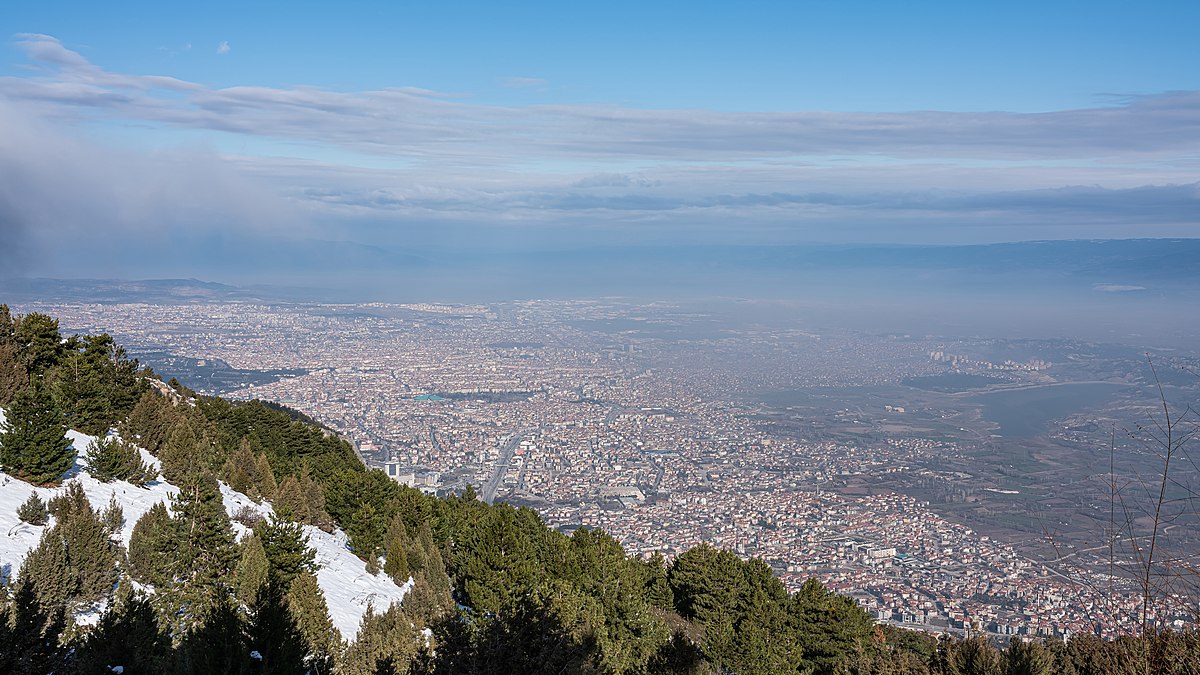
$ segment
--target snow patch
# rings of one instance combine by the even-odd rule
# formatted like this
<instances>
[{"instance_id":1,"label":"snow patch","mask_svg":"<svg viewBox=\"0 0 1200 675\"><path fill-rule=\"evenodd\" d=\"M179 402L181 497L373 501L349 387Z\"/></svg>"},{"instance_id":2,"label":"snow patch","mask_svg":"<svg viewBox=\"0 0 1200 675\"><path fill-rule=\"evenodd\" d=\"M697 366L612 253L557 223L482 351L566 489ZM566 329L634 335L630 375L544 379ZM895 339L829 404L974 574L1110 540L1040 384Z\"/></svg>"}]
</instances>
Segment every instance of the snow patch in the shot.
<instances>
[{"instance_id":1,"label":"snow patch","mask_svg":"<svg viewBox=\"0 0 1200 675\"><path fill-rule=\"evenodd\" d=\"M412 579L398 587L386 574L371 575L366 572L365 564L349 551L347 535L341 530L327 533L313 526L304 526L309 546L315 550L318 583L324 594L333 624L347 640L353 639L369 604L381 613L392 604L401 602L412 586ZM77 453L76 463L65 477L79 481L93 508L103 510L114 495L123 512L124 521L117 537L127 547L136 521L158 502L170 505L170 499L180 492L178 488L160 478L141 488L125 481L99 482L84 469L86 450L95 437L70 430L67 435ZM63 488L38 488L0 471L0 584L8 584L16 576L29 551L35 547L45 527L23 523L16 515L17 510L35 491L44 502L52 499ZM270 503L259 504L221 481L220 489L227 513L232 517L245 507L266 518L274 518L274 513ZM100 618L98 613L86 612L76 617L80 622L92 623ZM248 528L234 520L233 528L239 539L249 532ZM158 460L142 449L142 458L159 468ZM6 423L4 411L0 408L0 427Z\"/></svg>"}]
</instances>

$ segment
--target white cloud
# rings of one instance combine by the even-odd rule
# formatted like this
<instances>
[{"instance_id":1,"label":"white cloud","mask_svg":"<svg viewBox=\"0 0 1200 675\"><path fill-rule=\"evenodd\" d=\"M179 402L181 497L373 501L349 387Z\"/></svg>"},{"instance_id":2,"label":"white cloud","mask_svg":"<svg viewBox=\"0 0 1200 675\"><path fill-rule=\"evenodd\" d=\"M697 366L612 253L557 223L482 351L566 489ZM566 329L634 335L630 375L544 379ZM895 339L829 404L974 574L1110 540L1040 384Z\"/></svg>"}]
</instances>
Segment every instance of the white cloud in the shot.
<instances>
[{"instance_id":1,"label":"white cloud","mask_svg":"<svg viewBox=\"0 0 1200 675\"><path fill-rule=\"evenodd\" d=\"M275 157L244 149L237 158L210 153L202 165L223 176L252 175L348 239L355 222L384 219L392 228L458 221L489 229L528 222L562 229L653 228L666 233L697 228L732 241L753 228L765 237L946 241L1121 236L1186 236L1199 201L1194 158L1200 155L1200 92L1176 92L1124 100L1112 106L1034 114L937 112L879 113L770 112L741 113L700 110L646 110L609 105L494 106L415 87L340 92L313 87L214 87L175 78L114 72L100 68L48 35L22 35L18 42L38 67L30 76L0 78L0 97L55 125L95 119L153 128L159 140L176 131L205 135L293 156ZM160 190L184 204L220 203L221 183L210 181L190 196L183 183ZM273 218L279 207L249 217L241 210L250 199L230 179L236 221ZM100 179L82 180L81 212L105 212L111 204L87 191ZM81 150L75 166L104 166L102 153ZM154 211L121 203L130 220L157 218ZM132 193L137 180L164 169L133 171L134 184L110 177ZM37 153L29 149L13 161L36 162Z\"/></svg>"},{"instance_id":2,"label":"white cloud","mask_svg":"<svg viewBox=\"0 0 1200 675\"><path fill-rule=\"evenodd\" d=\"M542 89L546 87L548 83L544 78L532 77L511 76L509 77L500 78L499 82L503 87L514 89Z\"/></svg>"},{"instance_id":3,"label":"white cloud","mask_svg":"<svg viewBox=\"0 0 1200 675\"><path fill-rule=\"evenodd\" d=\"M221 41L218 45L215 52L219 55L225 55L231 52L231 48L228 41Z\"/></svg>"}]
</instances>

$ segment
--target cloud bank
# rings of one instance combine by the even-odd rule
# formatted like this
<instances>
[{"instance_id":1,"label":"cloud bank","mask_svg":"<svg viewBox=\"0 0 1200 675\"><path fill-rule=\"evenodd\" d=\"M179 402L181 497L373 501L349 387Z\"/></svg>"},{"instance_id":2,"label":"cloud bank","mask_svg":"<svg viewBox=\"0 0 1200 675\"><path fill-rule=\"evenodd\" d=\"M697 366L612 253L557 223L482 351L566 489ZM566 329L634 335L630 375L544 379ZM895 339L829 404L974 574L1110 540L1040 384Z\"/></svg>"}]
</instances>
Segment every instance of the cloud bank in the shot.
<instances>
[{"instance_id":1,"label":"cloud bank","mask_svg":"<svg viewBox=\"0 0 1200 675\"><path fill-rule=\"evenodd\" d=\"M176 252L180 242L210 242L192 250L216 255L241 237L310 238L411 249L427 246L558 246L686 240L716 243L821 241L950 243L1080 237L1196 236L1200 231L1200 91L1126 97L1095 108L1036 113L923 111L842 113L814 111L739 113L708 110L654 110L595 104L491 105L466 96L405 87L345 92L313 87L213 86L163 75L120 73L95 64L49 35L22 34L16 40L31 65L26 75L0 78L0 232L9 242L0 265L45 268L31 252L65 233L84 243L137 235L147 251ZM154 150L116 149L114 139L130 136ZM504 85L541 88L537 78L512 77Z\"/></svg>"}]
</instances>

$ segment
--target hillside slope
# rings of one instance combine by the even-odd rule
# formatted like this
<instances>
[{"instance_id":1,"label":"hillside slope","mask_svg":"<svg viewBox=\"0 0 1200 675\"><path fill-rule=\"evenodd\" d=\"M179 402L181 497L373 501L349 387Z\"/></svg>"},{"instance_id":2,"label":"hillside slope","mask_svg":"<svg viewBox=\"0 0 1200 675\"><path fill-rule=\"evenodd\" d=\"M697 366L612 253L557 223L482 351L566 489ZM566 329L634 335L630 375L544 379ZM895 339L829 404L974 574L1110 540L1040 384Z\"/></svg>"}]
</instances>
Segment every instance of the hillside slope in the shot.
<instances>
[{"instance_id":1,"label":"hillside slope","mask_svg":"<svg viewBox=\"0 0 1200 675\"><path fill-rule=\"evenodd\" d=\"M311 525L303 527L310 547L315 551L318 570L316 575L335 626L346 640L353 640L368 605L380 611L402 601L412 583L397 587L385 574L371 575L366 571L365 564L347 548L347 534L339 529L327 533ZM127 548L137 520L159 502L168 504L180 489L161 478L142 488L124 481L100 482L85 471L86 448L96 437L70 430L67 434L77 454L75 465L63 480L78 480L94 509L103 510L113 498L123 511L124 522L116 535ZM16 515L17 508L36 492L43 501L50 501L62 488L39 488L0 472L0 546L0 583L7 584L16 574L29 551L34 548L46 527L22 522ZM270 503L259 504L221 482L221 492L226 510L231 517L244 508L250 508L265 517L274 517ZM232 525L241 539L250 529L235 520ZM77 616L81 622L89 622L98 615L95 611ZM143 460L157 466L158 460L142 449ZM4 411L0 408L0 426L6 422Z\"/></svg>"}]
</instances>

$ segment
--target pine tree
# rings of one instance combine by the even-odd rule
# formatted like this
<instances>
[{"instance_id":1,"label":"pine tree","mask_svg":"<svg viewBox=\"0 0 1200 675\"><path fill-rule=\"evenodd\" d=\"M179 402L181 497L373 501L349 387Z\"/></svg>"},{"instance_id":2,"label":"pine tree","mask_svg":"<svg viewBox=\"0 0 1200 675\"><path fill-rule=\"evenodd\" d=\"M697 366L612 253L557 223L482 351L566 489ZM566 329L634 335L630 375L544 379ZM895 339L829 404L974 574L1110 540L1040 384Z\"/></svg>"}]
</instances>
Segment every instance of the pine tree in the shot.
<instances>
[{"instance_id":1,"label":"pine tree","mask_svg":"<svg viewBox=\"0 0 1200 675\"><path fill-rule=\"evenodd\" d=\"M37 674L59 672L64 665L66 658L66 649L60 645L60 638L66 626L65 611L63 605L47 606L39 602L32 586L28 583L18 581L13 599L9 602L4 612L0 612L0 624L4 625L0 630L0 672L18 674Z\"/></svg>"},{"instance_id":2,"label":"pine tree","mask_svg":"<svg viewBox=\"0 0 1200 675\"><path fill-rule=\"evenodd\" d=\"M158 455L166 441L176 417L175 407L155 389L147 389L136 402L129 414L119 427L122 436L127 439L137 441L139 445L154 455Z\"/></svg>"},{"instance_id":3,"label":"pine tree","mask_svg":"<svg viewBox=\"0 0 1200 675\"><path fill-rule=\"evenodd\" d=\"M215 595L211 603L204 607L187 628L179 633L178 645L174 651L174 665L169 671L178 675L210 675L217 672L226 675L239 675L259 672L260 663L251 657L251 647L247 644L242 619L227 597Z\"/></svg>"},{"instance_id":4,"label":"pine tree","mask_svg":"<svg viewBox=\"0 0 1200 675\"><path fill-rule=\"evenodd\" d=\"M237 556L231 524L225 509L217 481L209 473L199 474L192 484L182 489L175 499L173 507L182 537L179 543L179 555L182 566L195 579L214 581L223 580L233 571Z\"/></svg>"},{"instance_id":5,"label":"pine tree","mask_svg":"<svg viewBox=\"0 0 1200 675\"><path fill-rule=\"evenodd\" d=\"M307 466L302 469L299 482L304 495L306 510L308 514L307 524L313 525L327 532L332 532L334 528L333 518L326 512L326 502L323 491L320 486L311 476Z\"/></svg>"},{"instance_id":6,"label":"pine tree","mask_svg":"<svg viewBox=\"0 0 1200 675\"><path fill-rule=\"evenodd\" d=\"M118 576L117 568L118 550L109 537L109 530L101 520L100 516L91 506L79 482L72 480L61 494L50 501L50 510L56 518L55 524L44 532L41 540L24 565L41 599L46 602L52 597L62 602L85 604L96 602L111 592Z\"/></svg>"},{"instance_id":7,"label":"pine tree","mask_svg":"<svg viewBox=\"0 0 1200 675\"><path fill-rule=\"evenodd\" d=\"M77 590L77 580L70 573L66 547L59 532L49 528L42 533L37 545L29 551L18 572L17 580L35 596L39 606L47 608L65 608L68 601Z\"/></svg>"},{"instance_id":8,"label":"pine tree","mask_svg":"<svg viewBox=\"0 0 1200 675\"><path fill-rule=\"evenodd\" d=\"M307 648L308 655L304 661L310 673L323 674L331 673L335 662L342 649L342 638L332 622L324 596L315 576L306 571L297 575L290 584L286 598L288 611Z\"/></svg>"},{"instance_id":9,"label":"pine tree","mask_svg":"<svg viewBox=\"0 0 1200 675\"><path fill-rule=\"evenodd\" d=\"M169 435L159 455L162 474L168 481L181 487L199 479L199 476L210 468L216 458L216 451L210 438L203 417L182 414L173 424Z\"/></svg>"},{"instance_id":10,"label":"pine tree","mask_svg":"<svg viewBox=\"0 0 1200 675\"><path fill-rule=\"evenodd\" d=\"M122 480L141 486L157 477L157 471L143 461L140 452L131 444L117 437L109 437L95 440L88 446L85 468L92 477L102 482L109 482L115 480Z\"/></svg>"},{"instance_id":11,"label":"pine tree","mask_svg":"<svg viewBox=\"0 0 1200 675\"><path fill-rule=\"evenodd\" d=\"M279 517L293 522L306 523L310 521L307 497L299 481L295 475L289 475L279 484L277 497L273 504L274 510Z\"/></svg>"},{"instance_id":12,"label":"pine tree","mask_svg":"<svg viewBox=\"0 0 1200 675\"><path fill-rule=\"evenodd\" d=\"M117 535L124 523L123 508L117 500L115 493L110 497L110 501L100 515L100 520L109 536Z\"/></svg>"},{"instance_id":13,"label":"pine tree","mask_svg":"<svg viewBox=\"0 0 1200 675\"><path fill-rule=\"evenodd\" d=\"M407 550L409 546L409 539L403 517L398 513L394 516L384 540L385 562L383 570L396 584L403 584L410 578L410 571Z\"/></svg>"},{"instance_id":14,"label":"pine tree","mask_svg":"<svg viewBox=\"0 0 1200 675\"><path fill-rule=\"evenodd\" d=\"M259 481L258 490L262 497L268 500L275 500L278 493L278 486L270 463L265 453L260 453L257 458L257 473Z\"/></svg>"},{"instance_id":15,"label":"pine tree","mask_svg":"<svg viewBox=\"0 0 1200 675\"><path fill-rule=\"evenodd\" d=\"M226 606L232 606L235 583L233 576L236 566L238 554L229 518L225 511L217 480L208 473L201 473L174 498L172 509L175 514L173 521L178 535L173 543L174 570L173 579L162 591L160 604L170 622L170 632L176 639L202 629L209 619L224 621L221 614Z\"/></svg>"},{"instance_id":16,"label":"pine tree","mask_svg":"<svg viewBox=\"0 0 1200 675\"><path fill-rule=\"evenodd\" d=\"M171 640L160 630L156 614L149 600L143 595L133 590L127 582L122 582L113 604L101 617L98 623L84 638L73 659L73 668L80 673L112 673L118 666L124 674L165 672L169 664Z\"/></svg>"},{"instance_id":17,"label":"pine tree","mask_svg":"<svg viewBox=\"0 0 1200 675\"><path fill-rule=\"evenodd\" d=\"M281 594L286 592L295 576L305 572L312 573L316 571L315 560L315 551L307 545L308 540L301 525L282 521L278 521L270 524L262 524L256 528L255 533L260 541L269 564L268 584Z\"/></svg>"},{"instance_id":18,"label":"pine tree","mask_svg":"<svg viewBox=\"0 0 1200 675\"><path fill-rule=\"evenodd\" d=\"M38 380L18 394L7 411L6 429L0 435L0 468L17 477L39 485L56 484L74 464L75 454L72 444L66 437L66 432L61 412L55 407L47 390Z\"/></svg>"},{"instance_id":19,"label":"pine tree","mask_svg":"<svg viewBox=\"0 0 1200 675\"><path fill-rule=\"evenodd\" d=\"M224 480L233 490L243 493L256 502L260 502L263 496L257 488L261 482L258 476L258 462L251 451L248 438L244 437L240 440L238 449L226 460L221 472Z\"/></svg>"},{"instance_id":20,"label":"pine tree","mask_svg":"<svg viewBox=\"0 0 1200 675\"><path fill-rule=\"evenodd\" d=\"M252 606L257 603L267 584L270 567L265 551L257 535L252 533L239 543L240 557L235 571L237 596L245 606Z\"/></svg>"},{"instance_id":21,"label":"pine tree","mask_svg":"<svg viewBox=\"0 0 1200 675\"><path fill-rule=\"evenodd\" d=\"M260 594L255 603L249 610L247 633L248 647L257 654L258 668L261 672L302 675L306 671L305 662L307 646L287 606L285 596L268 583L264 593Z\"/></svg>"},{"instance_id":22,"label":"pine tree","mask_svg":"<svg viewBox=\"0 0 1200 675\"><path fill-rule=\"evenodd\" d=\"M370 608L364 616L355 640L349 645L339 666L339 671L345 675L375 675L385 663L397 673L406 672L423 645L423 639L416 631L410 618L397 603L381 614L376 614ZM484 672L521 672L516 670L506 670L498 664L491 664L492 668Z\"/></svg>"},{"instance_id":23,"label":"pine tree","mask_svg":"<svg viewBox=\"0 0 1200 675\"><path fill-rule=\"evenodd\" d=\"M46 504L39 496L36 492L32 492L27 500L18 508L17 513L19 519L24 522L38 526L43 526L47 524L49 515Z\"/></svg>"},{"instance_id":24,"label":"pine tree","mask_svg":"<svg viewBox=\"0 0 1200 675\"><path fill-rule=\"evenodd\" d=\"M1006 664L1005 675L1050 675L1055 672L1053 655L1043 644L1035 642L1028 642L1014 637L1010 642L1004 653Z\"/></svg>"},{"instance_id":25,"label":"pine tree","mask_svg":"<svg viewBox=\"0 0 1200 675\"><path fill-rule=\"evenodd\" d=\"M57 320L41 313L31 313L16 319L14 339L17 345L18 357L30 375L32 379L40 376L58 363L64 351L64 347Z\"/></svg>"},{"instance_id":26,"label":"pine tree","mask_svg":"<svg viewBox=\"0 0 1200 675\"><path fill-rule=\"evenodd\" d=\"M27 371L18 358L16 341L4 341L0 338L0 406L8 406L19 391L28 386L29 378ZM3 317L0 317L0 332L4 326Z\"/></svg>"},{"instance_id":27,"label":"pine tree","mask_svg":"<svg viewBox=\"0 0 1200 675\"><path fill-rule=\"evenodd\" d=\"M180 533L178 525L172 518L165 505L161 502L153 505L135 524L129 544L128 559L131 576L141 583L162 586L169 582L180 571L177 564L177 552Z\"/></svg>"}]
</instances>

